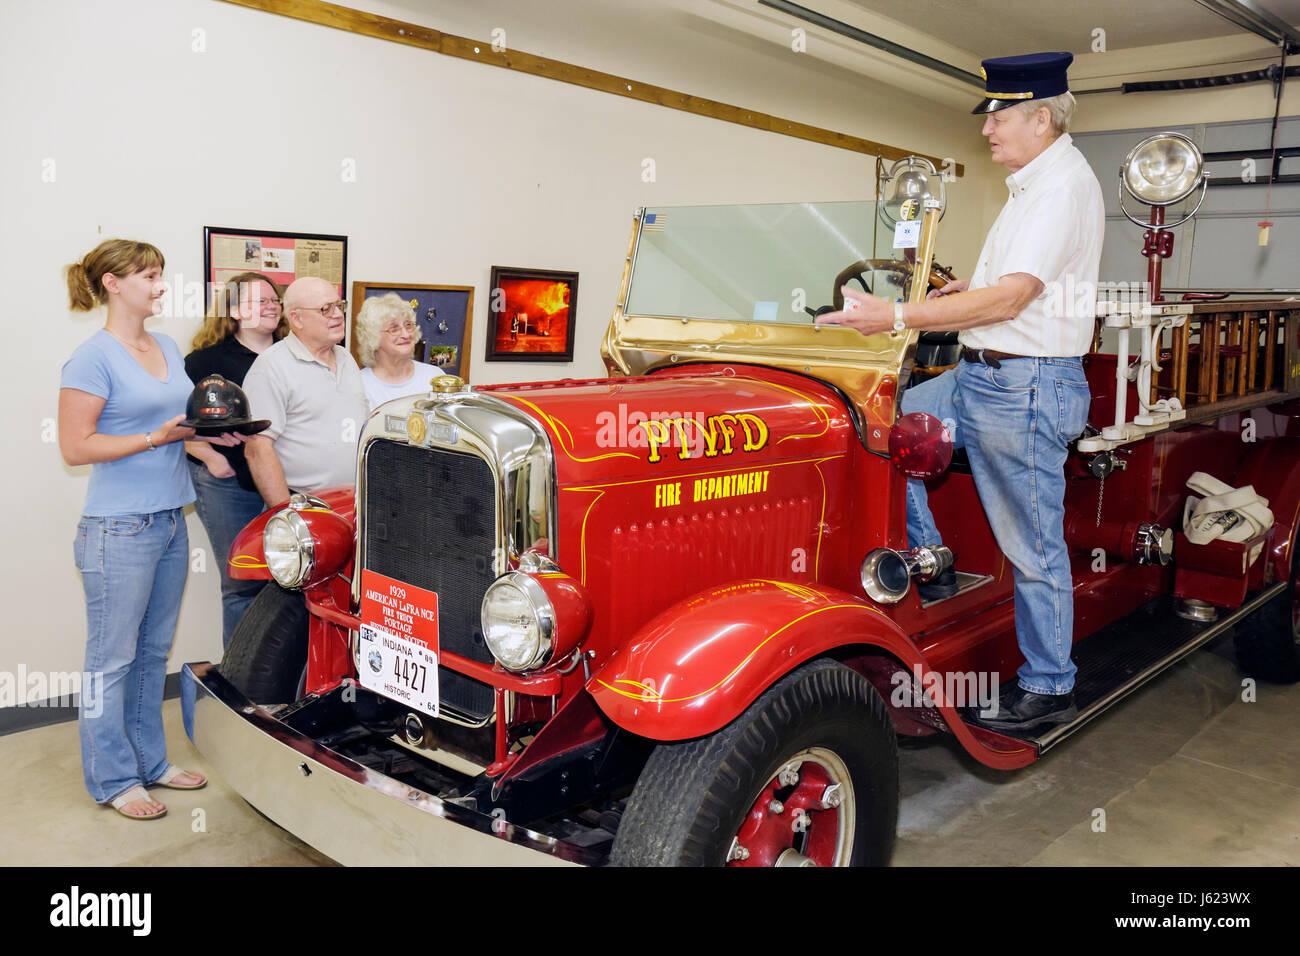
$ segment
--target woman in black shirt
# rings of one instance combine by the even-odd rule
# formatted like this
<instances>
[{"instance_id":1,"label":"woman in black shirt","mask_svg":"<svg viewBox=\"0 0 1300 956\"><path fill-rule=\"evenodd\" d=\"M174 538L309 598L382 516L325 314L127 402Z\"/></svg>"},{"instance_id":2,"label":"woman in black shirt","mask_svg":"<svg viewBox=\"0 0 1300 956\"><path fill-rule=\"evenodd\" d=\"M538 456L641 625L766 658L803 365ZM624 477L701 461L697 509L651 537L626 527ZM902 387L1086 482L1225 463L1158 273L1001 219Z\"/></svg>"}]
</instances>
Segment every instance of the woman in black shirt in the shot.
<instances>
[{"instance_id":1,"label":"woman in black shirt","mask_svg":"<svg viewBox=\"0 0 1300 956\"><path fill-rule=\"evenodd\" d=\"M245 460L243 444L229 447L187 442L188 462L196 495L196 510L208 534L221 575L223 614L222 646L227 645L239 620L265 581L235 580L229 577L227 564L230 548L237 533L264 509ZM193 350L184 361L189 380L196 383L208 375L217 374L241 386L256 356L287 333L288 326L282 312L278 285L261 273L249 272L232 275L214 298L213 308L192 343Z\"/></svg>"}]
</instances>

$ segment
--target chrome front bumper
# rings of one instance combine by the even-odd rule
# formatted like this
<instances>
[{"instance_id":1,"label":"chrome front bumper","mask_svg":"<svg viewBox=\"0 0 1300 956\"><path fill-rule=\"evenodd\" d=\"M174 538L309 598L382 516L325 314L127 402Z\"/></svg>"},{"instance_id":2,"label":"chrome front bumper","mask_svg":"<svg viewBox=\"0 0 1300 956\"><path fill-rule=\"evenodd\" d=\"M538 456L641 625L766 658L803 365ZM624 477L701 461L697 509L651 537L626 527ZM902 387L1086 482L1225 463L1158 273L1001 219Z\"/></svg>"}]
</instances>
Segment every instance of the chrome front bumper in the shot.
<instances>
[{"instance_id":1,"label":"chrome front bumper","mask_svg":"<svg viewBox=\"0 0 1300 956\"><path fill-rule=\"evenodd\" d=\"M324 854L346 865L486 865L521 866L597 863L601 859L585 849L460 806L369 769L286 726L243 696L208 663L184 664L181 674L182 707L186 734L223 779L263 814Z\"/></svg>"}]
</instances>

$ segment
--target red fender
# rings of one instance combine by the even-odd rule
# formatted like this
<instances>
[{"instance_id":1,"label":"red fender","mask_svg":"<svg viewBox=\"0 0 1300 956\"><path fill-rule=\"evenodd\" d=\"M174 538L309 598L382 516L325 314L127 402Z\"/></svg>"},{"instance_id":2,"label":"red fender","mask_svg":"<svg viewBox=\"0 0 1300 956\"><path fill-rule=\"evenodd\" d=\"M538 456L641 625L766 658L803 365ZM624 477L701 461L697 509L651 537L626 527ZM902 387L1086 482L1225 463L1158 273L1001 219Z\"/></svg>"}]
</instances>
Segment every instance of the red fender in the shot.
<instances>
[{"instance_id":1,"label":"red fender","mask_svg":"<svg viewBox=\"0 0 1300 956\"><path fill-rule=\"evenodd\" d=\"M263 548L263 533L267 521L287 505L287 499L264 511L247 525L236 535L227 558L230 577L236 579L262 579L269 580L271 576L267 568ZM312 494L325 502L354 529L356 512L354 487L349 485L326 488Z\"/></svg>"},{"instance_id":2,"label":"red fender","mask_svg":"<svg viewBox=\"0 0 1300 956\"><path fill-rule=\"evenodd\" d=\"M603 712L617 724L637 734L659 740L680 740L712 733L735 718L770 685L799 664L844 644L867 643L880 646L905 662L923 665L923 658L904 632L878 608L836 589L766 580L747 580L709 590L668 607L614 654L585 686Z\"/></svg>"},{"instance_id":3,"label":"red fender","mask_svg":"<svg viewBox=\"0 0 1300 956\"><path fill-rule=\"evenodd\" d=\"M1267 560L1258 562L1252 570L1250 587L1264 585L1265 566L1272 581L1289 579L1292 551L1300 524L1300 438L1278 437L1260 442L1245 455L1230 482L1237 487L1252 485L1257 493L1267 498L1275 520L1274 531L1270 542Z\"/></svg>"},{"instance_id":4,"label":"red fender","mask_svg":"<svg viewBox=\"0 0 1300 956\"><path fill-rule=\"evenodd\" d=\"M837 589L768 580L747 580L709 590L673 605L647 624L633 639L620 648L584 686L600 709L612 721L635 734L657 740L681 740L713 733L734 719L774 682L803 662L847 645L874 645L894 656L908 670L929 671L921 652L902 629L874 605ZM966 724L941 689L935 689L934 706L960 744L980 762L1003 771L1024 766L1038 758L1034 745Z\"/></svg>"}]
</instances>

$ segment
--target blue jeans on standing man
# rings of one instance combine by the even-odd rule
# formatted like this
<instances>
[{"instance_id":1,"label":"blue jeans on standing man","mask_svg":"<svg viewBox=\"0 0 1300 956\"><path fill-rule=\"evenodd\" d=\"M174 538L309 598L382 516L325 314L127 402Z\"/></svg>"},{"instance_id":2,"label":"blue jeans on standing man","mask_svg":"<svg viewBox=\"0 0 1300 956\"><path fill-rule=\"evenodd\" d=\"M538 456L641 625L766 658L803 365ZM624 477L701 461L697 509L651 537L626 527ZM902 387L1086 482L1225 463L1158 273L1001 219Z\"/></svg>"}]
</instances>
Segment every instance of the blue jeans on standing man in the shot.
<instances>
[{"instance_id":1,"label":"blue jeans on standing man","mask_svg":"<svg viewBox=\"0 0 1300 956\"><path fill-rule=\"evenodd\" d=\"M108 802L136 785L152 783L169 769L161 712L167 656L173 643L188 566L188 537L183 511L179 508L152 513L106 517L82 516L74 546L76 564L81 573L87 606L88 634L84 672L102 683L98 701L90 701L83 690L79 719L83 774L89 794L99 803Z\"/></svg>"},{"instance_id":2,"label":"blue jeans on standing man","mask_svg":"<svg viewBox=\"0 0 1300 956\"><path fill-rule=\"evenodd\" d=\"M903 392L902 412L927 411L947 424L957 446L966 448L976 488L998 545L1013 566L1015 619L1019 644L1026 661L1018 671L1020 688L1037 694L1058 695L1072 691L1076 668L1070 657L1073 638L1073 587L1069 551L1063 536L1065 473L1068 443L1082 434L1090 404L1090 394L1080 358L1003 358L1000 369L963 360L951 370ZM907 484L907 523L910 546L943 543L929 510L924 483L910 479Z\"/></svg>"},{"instance_id":3,"label":"blue jeans on standing man","mask_svg":"<svg viewBox=\"0 0 1300 956\"><path fill-rule=\"evenodd\" d=\"M224 649L229 643L234 630L249 605L265 585L266 581L232 579L229 575L227 562L232 544L237 534L264 510L263 500L257 492L242 488L235 477L215 478L205 465L187 461L196 495L195 509L207 533L214 552L214 561L220 570L223 613L222 643Z\"/></svg>"}]
</instances>

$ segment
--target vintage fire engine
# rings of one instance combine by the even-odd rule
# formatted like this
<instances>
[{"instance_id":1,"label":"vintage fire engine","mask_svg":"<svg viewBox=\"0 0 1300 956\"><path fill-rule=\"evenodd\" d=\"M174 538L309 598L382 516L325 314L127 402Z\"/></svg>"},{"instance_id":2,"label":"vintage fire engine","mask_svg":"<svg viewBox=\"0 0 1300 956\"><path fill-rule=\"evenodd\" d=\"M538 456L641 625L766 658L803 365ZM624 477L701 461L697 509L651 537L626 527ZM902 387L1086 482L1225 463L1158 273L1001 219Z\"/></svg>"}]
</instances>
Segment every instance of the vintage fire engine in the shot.
<instances>
[{"instance_id":1,"label":"vintage fire engine","mask_svg":"<svg viewBox=\"0 0 1300 956\"><path fill-rule=\"evenodd\" d=\"M1010 567L998 549L969 472L934 418L898 415L904 388L955 361L952 335L875 334L813 324L809 314L853 280L880 296L920 298L944 277L931 267L939 200L904 207L922 222L916 250L894 252L898 203L847 202L645 209L637 212L614 313L602 348L610 378L482 387L437 377L429 394L387 403L371 416L360 441L355 485L295 496L246 527L229 555L237 575L273 579L248 611L221 665L187 664L182 685L187 733L220 774L261 812L333 858L348 863L814 865L885 864L891 855L898 807L897 737L945 734L990 768L1021 768L1195 649L1232 628L1242 670L1263 680L1296 680L1295 603L1299 493L1300 302L1115 303L1102 317L1119 347L1085 359L1093 397L1090 425L1068 461L1065 534L1074 554L1078 720L1022 740L968 723L957 676L1013 680L1018 666ZM949 550L907 548L904 502L906 476L929 477L930 503ZM912 585L944 571L953 555L961 587L956 596L925 603ZM1219 502L1218 510L1187 508L1189 493Z\"/></svg>"}]
</instances>

